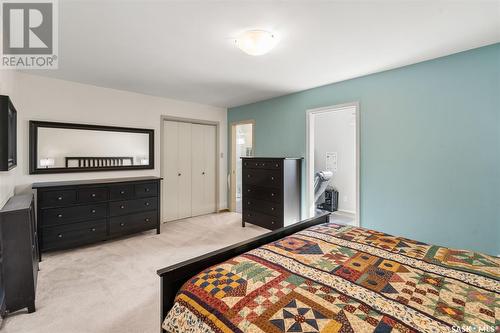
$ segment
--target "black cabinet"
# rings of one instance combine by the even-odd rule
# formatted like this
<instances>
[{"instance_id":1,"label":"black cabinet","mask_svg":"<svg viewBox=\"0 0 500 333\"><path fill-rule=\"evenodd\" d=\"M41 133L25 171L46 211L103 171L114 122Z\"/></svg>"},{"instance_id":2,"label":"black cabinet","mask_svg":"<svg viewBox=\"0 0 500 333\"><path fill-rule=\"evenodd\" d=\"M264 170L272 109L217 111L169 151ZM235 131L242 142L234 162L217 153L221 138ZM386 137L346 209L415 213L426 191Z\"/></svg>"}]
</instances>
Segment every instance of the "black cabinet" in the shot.
<instances>
[{"instance_id":1,"label":"black cabinet","mask_svg":"<svg viewBox=\"0 0 500 333\"><path fill-rule=\"evenodd\" d=\"M37 243L37 227L35 218L33 194L15 196L11 198L0 212L0 313L3 318L7 313L16 311L23 308L27 308L29 313L35 312L35 296L38 268L39 255Z\"/></svg>"},{"instance_id":2,"label":"black cabinet","mask_svg":"<svg viewBox=\"0 0 500 333\"><path fill-rule=\"evenodd\" d=\"M268 229L274 230L294 223L300 221L301 217L301 170L302 158L253 158L242 158L242 206L243 210L242 215L243 226L245 226L245 222L255 224Z\"/></svg>"},{"instance_id":3,"label":"black cabinet","mask_svg":"<svg viewBox=\"0 0 500 333\"><path fill-rule=\"evenodd\" d=\"M4 95L0 95L0 171L7 171L13 168L17 165L17 112L9 97Z\"/></svg>"},{"instance_id":4,"label":"black cabinet","mask_svg":"<svg viewBox=\"0 0 500 333\"><path fill-rule=\"evenodd\" d=\"M160 177L136 177L128 178L40 183L33 184L33 188L37 190L38 234L38 242L40 252L70 248L86 244L93 243L114 237L121 236L153 229L160 233Z\"/></svg>"}]
</instances>

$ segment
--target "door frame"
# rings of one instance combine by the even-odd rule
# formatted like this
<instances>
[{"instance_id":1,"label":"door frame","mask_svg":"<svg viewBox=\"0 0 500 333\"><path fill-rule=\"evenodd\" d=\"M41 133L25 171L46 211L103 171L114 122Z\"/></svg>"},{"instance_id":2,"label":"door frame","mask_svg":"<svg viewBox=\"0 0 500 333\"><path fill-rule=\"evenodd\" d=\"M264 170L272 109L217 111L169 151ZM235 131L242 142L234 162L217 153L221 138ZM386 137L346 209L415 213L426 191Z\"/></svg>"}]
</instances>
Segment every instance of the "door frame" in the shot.
<instances>
[{"instance_id":1,"label":"door frame","mask_svg":"<svg viewBox=\"0 0 500 333\"><path fill-rule=\"evenodd\" d=\"M230 197L230 211L236 212L236 161L234 157L236 156L236 126L239 125L252 124L252 149L255 154L255 123L256 123L254 119L249 119L247 120L236 121L231 123L231 154L230 159L231 159L230 182L230 191L229 189Z\"/></svg>"},{"instance_id":2,"label":"door frame","mask_svg":"<svg viewBox=\"0 0 500 333\"><path fill-rule=\"evenodd\" d=\"M347 103L339 104L329 106L311 109L306 110L306 207L306 211L310 216L314 216L315 203L314 202L314 146L315 124L314 119L316 115L330 112L334 112L348 108L355 107L355 118L356 124L355 128L356 154L356 208L355 225L360 226L361 217L360 212L360 207L361 205L360 198L360 140L361 136L360 129L360 106L359 102L351 102Z\"/></svg>"},{"instance_id":3,"label":"door frame","mask_svg":"<svg viewBox=\"0 0 500 333\"><path fill-rule=\"evenodd\" d=\"M220 164L220 121L215 121L192 118L187 118L164 115L161 115L160 120L160 174L163 179L165 179L164 170L164 135L164 121L171 121L205 125L210 125L215 126L216 130L216 154L215 158L216 164L215 171L216 169L215 182L215 213L219 212L220 208L220 173L221 169ZM160 207L160 214L162 223L166 223L163 218L163 215ZM161 187L161 193L162 201L164 199L163 190L163 184ZM161 207L163 207L163 202L162 202Z\"/></svg>"}]
</instances>

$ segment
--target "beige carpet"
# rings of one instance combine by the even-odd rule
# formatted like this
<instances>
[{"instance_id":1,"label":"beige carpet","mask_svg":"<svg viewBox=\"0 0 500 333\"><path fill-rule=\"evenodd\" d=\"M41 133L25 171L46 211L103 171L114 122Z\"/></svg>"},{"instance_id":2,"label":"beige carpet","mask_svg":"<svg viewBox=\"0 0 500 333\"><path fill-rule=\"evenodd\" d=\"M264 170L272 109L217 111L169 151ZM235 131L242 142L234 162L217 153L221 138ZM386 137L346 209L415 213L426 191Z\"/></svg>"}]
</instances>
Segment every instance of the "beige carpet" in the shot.
<instances>
[{"instance_id":1,"label":"beige carpet","mask_svg":"<svg viewBox=\"0 0 500 333\"><path fill-rule=\"evenodd\" d=\"M150 232L122 239L62 252L46 254L40 266L36 301L37 311L31 314L21 311L11 315L2 322L1 330L6 333L23 332L49 333L126 332L159 332L159 277L155 274L158 269L267 232L267 230L251 225L241 228L240 215L233 213L223 213L187 219L164 224L160 235Z\"/></svg>"}]
</instances>

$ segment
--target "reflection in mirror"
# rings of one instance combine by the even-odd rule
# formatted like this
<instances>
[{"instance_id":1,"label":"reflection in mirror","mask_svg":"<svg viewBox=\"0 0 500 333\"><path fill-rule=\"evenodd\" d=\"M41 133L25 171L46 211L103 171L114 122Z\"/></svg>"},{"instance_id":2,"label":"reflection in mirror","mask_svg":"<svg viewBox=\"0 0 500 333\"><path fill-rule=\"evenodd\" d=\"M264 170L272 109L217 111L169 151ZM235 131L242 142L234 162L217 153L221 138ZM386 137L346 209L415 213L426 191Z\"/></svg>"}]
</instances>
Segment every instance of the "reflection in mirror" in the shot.
<instances>
[{"instance_id":1,"label":"reflection in mirror","mask_svg":"<svg viewBox=\"0 0 500 333\"><path fill-rule=\"evenodd\" d=\"M30 121L30 173L45 173L83 171L121 170L140 169L154 169L154 130L103 126L42 122Z\"/></svg>"},{"instance_id":2,"label":"reflection in mirror","mask_svg":"<svg viewBox=\"0 0 500 333\"><path fill-rule=\"evenodd\" d=\"M126 166L146 165L149 164L149 135L145 133L135 133L72 129L58 128L49 128L39 127L38 132L38 168L62 168Z\"/></svg>"}]
</instances>

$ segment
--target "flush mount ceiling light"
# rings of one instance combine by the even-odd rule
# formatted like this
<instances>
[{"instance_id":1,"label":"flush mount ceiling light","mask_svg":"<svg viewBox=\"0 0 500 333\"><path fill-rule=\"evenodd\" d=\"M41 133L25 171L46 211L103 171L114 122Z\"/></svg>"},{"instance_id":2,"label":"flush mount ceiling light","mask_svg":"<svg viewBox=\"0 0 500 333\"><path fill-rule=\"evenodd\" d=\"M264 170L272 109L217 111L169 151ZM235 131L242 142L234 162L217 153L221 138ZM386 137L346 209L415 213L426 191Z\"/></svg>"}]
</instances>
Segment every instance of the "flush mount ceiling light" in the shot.
<instances>
[{"instance_id":1,"label":"flush mount ceiling light","mask_svg":"<svg viewBox=\"0 0 500 333\"><path fill-rule=\"evenodd\" d=\"M236 45L239 49L248 54L254 56L264 55L273 49L277 43L277 39L276 34L268 31L262 30L248 30L239 35L235 40Z\"/></svg>"}]
</instances>

